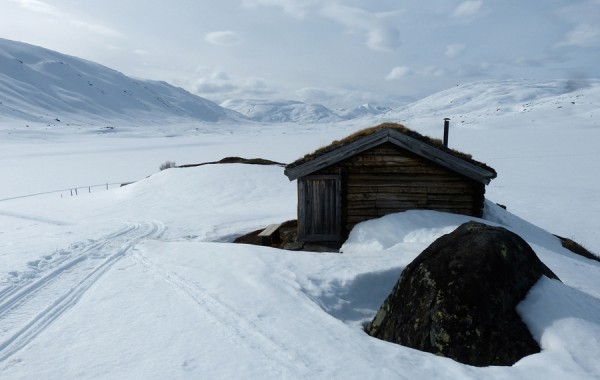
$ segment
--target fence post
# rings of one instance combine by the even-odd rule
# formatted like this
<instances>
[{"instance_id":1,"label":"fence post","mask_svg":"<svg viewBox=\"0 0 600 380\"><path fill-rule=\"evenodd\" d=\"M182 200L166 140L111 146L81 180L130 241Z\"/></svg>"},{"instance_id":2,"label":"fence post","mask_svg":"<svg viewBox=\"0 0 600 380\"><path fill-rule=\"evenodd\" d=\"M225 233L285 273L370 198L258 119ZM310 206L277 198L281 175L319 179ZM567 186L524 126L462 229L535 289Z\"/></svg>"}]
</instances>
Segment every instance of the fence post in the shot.
<instances>
[{"instance_id":1,"label":"fence post","mask_svg":"<svg viewBox=\"0 0 600 380\"><path fill-rule=\"evenodd\" d=\"M73 196L73 190L71 188L70 192L70 195Z\"/></svg>"},{"instance_id":2,"label":"fence post","mask_svg":"<svg viewBox=\"0 0 600 380\"><path fill-rule=\"evenodd\" d=\"M89 192L90 194L91 192L91 187L88 188Z\"/></svg>"},{"instance_id":3,"label":"fence post","mask_svg":"<svg viewBox=\"0 0 600 380\"><path fill-rule=\"evenodd\" d=\"M75 195L78 195L77 188L75 188Z\"/></svg>"},{"instance_id":4,"label":"fence post","mask_svg":"<svg viewBox=\"0 0 600 380\"><path fill-rule=\"evenodd\" d=\"M106 183L106 190L108 190L108 183Z\"/></svg>"}]
</instances>

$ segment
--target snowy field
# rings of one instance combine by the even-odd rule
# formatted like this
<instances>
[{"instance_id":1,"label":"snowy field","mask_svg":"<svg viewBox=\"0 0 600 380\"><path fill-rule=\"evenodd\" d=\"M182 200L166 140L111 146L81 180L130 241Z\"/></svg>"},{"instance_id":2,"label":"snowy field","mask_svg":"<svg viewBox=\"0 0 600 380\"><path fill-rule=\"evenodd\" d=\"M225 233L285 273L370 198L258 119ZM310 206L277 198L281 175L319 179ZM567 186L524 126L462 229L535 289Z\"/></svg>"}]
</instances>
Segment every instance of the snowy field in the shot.
<instances>
[{"instance_id":1,"label":"snowy field","mask_svg":"<svg viewBox=\"0 0 600 380\"><path fill-rule=\"evenodd\" d=\"M0 119L0 334L0 379L248 378L469 379L591 379L600 378L600 264L564 251L552 233L571 238L600 253L600 175L600 83L566 92L558 82L538 85L503 82L469 85L444 92L376 118L333 124L282 125L238 124L115 125L110 131L102 126L51 126ZM485 222L508 227L526 239L540 257L565 283L541 279L518 309L543 351L508 367L477 368L371 338L362 332L362 324L371 319L397 280L402 269L431 242L471 218L428 211L395 214L357 226L339 254L281 251L269 248L228 244L236 236L272 223L295 218L296 186L287 180L281 167L230 164L158 171L159 164L169 160L182 164L212 161L228 156L259 157L287 163L333 140L385 120L398 121L430 137L442 136L442 118L451 117L450 145L497 169L498 177L488 186ZM138 181L121 189L112 183ZM495 203L507 205L508 211L501 210Z\"/></svg>"}]
</instances>

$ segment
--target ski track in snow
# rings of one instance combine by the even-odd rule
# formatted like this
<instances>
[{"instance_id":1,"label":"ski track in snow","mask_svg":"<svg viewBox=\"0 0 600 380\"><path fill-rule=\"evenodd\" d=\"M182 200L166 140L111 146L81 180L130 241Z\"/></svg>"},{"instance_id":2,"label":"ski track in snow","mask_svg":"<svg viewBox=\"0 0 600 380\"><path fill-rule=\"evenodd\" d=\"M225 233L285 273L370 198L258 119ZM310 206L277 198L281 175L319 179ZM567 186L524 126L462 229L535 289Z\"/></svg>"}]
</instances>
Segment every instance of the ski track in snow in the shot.
<instances>
[{"instance_id":1,"label":"ski track in snow","mask_svg":"<svg viewBox=\"0 0 600 380\"><path fill-rule=\"evenodd\" d=\"M276 340L276 338L268 335L263 329L254 322L241 314L232 307L212 295L198 284L185 278L178 274L163 269L137 250L131 257L150 271L158 276L165 282L188 297L214 322L213 326L220 326L223 331L235 344L240 343L261 354L265 359L273 364L272 368L280 373L281 378L295 378L307 376L315 369L315 365L292 347ZM325 371L321 367L318 371Z\"/></svg>"},{"instance_id":2,"label":"ski track in snow","mask_svg":"<svg viewBox=\"0 0 600 380\"><path fill-rule=\"evenodd\" d=\"M128 225L98 240L72 245L71 249L63 250L52 256L43 256L41 260L29 263L30 266L39 266L39 262L45 262L43 271L37 276L29 274L23 276L13 273L14 277L7 287L0 289L0 364L27 345L41 333L66 311L73 307L91 286L118 261L143 239L160 237L165 228L162 224L155 222L144 222Z\"/></svg>"},{"instance_id":3,"label":"ski track in snow","mask_svg":"<svg viewBox=\"0 0 600 380\"><path fill-rule=\"evenodd\" d=\"M4 211L0 210L0 216L14 217L15 218L33 221L36 222L44 223L53 225L62 226L70 225L70 223L45 217L34 215Z\"/></svg>"}]
</instances>

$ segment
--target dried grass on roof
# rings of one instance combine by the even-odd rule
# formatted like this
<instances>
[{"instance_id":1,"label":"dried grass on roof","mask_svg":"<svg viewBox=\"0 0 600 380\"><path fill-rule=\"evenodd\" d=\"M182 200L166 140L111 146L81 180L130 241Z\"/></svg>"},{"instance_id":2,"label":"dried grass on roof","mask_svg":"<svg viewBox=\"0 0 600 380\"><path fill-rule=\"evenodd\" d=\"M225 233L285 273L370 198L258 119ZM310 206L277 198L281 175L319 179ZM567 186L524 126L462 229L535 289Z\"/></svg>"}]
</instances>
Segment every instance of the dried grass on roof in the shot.
<instances>
[{"instance_id":1,"label":"dried grass on roof","mask_svg":"<svg viewBox=\"0 0 600 380\"><path fill-rule=\"evenodd\" d=\"M480 162L473 160L471 155L452 149L445 147L442 140L428 137L410 129L403 125L398 123L388 123L390 122L363 129L352 134L340 140L336 140L327 146L317 149L315 152L308 154L287 166L289 168L293 168L327 153L354 142L379 131L383 129L393 129L415 139L433 146L457 157L474 164L495 172L495 170Z\"/></svg>"}]
</instances>

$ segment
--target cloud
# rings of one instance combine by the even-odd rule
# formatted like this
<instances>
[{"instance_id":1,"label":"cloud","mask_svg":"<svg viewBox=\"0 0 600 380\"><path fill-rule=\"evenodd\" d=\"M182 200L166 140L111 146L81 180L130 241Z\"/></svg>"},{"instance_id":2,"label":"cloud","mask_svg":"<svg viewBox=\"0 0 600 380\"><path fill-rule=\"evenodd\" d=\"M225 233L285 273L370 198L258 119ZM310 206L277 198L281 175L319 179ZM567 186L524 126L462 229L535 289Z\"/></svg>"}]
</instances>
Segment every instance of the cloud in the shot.
<instances>
[{"instance_id":1,"label":"cloud","mask_svg":"<svg viewBox=\"0 0 600 380\"><path fill-rule=\"evenodd\" d=\"M133 53L137 55L144 56L150 55L150 52L147 51L142 49L135 49L134 48Z\"/></svg>"},{"instance_id":2,"label":"cloud","mask_svg":"<svg viewBox=\"0 0 600 380\"><path fill-rule=\"evenodd\" d=\"M348 88L325 88L305 87L295 92L298 98L305 103L310 104L321 104L331 109L350 108L363 104L370 103L382 105L393 106L409 102L415 99L398 96L392 96L379 92L375 93L367 91Z\"/></svg>"},{"instance_id":3,"label":"cloud","mask_svg":"<svg viewBox=\"0 0 600 380\"><path fill-rule=\"evenodd\" d=\"M323 7L320 12L321 15L337 22L347 27L365 30L369 30L378 27L376 17L372 14L359 8L347 6L335 3L333 3Z\"/></svg>"},{"instance_id":4,"label":"cloud","mask_svg":"<svg viewBox=\"0 0 600 380\"><path fill-rule=\"evenodd\" d=\"M401 11L392 11L376 13L372 12L356 7L344 5L335 0L326 1L318 0L243 0L241 4L247 8L268 7L277 7L282 9L286 13L300 19L305 18L308 13L312 11L317 12L323 17L336 22L344 26L353 32L358 31L364 33L367 47L373 50L388 51L392 51L400 46L400 34L398 30L390 20L399 15Z\"/></svg>"},{"instance_id":5,"label":"cloud","mask_svg":"<svg viewBox=\"0 0 600 380\"><path fill-rule=\"evenodd\" d=\"M567 33L564 39L555 46L557 47L577 46L581 47L600 46L600 25L593 25L584 23L578 25L573 29Z\"/></svg>"},{"instance_id":6,"label":"cloud","mask_svg":"<svg viewBox=\"0 0 600 380\"><path fill-rule=\"evenodd\" d=\"M234 84L226 73L218 70L216 70L211 73L207 75L199 77L195 81L192 85L192 92L199 94L215 94L227 92L230 92L236 88Z\"/></svg>"},{"instance_id":7,"label":"cloud","mask_svg":"<svg viewBox=\"0 0 600 380\"><path fill-rule=\"evenodd\" d=\"M50 15L58 16L62 16L65 14L61 12L56 8L46 3L38 0L10 0L11 2L16 3L25 9L35 12Z\"/></svg>"},{"instance_id":8,"label":"cloud","mask_svg":"<svg viewBox=\"0 0 600 380\"><path fill-rule=\"evenodd\" d=\"M446 71L443 69L434 65L430 65L414 71L420 76L425 77L440 77L445 75Z\"/></svg>"},{"instance_id":9,"label":"cloud","mask_svg":"<svg viewBox=\"0 0 600 380\"><path fill-rule=\"evenodd\" d=\"M123 35L115 30L101 25L88 23L83 21L74 20L70 23L78 28L85 29L94 33L97 34L109 37L118 37Z\"/></svg>"},{"instance_id":10,"label":"cloud","mask_svg":"<svg viewBox=\"0 0 600 380\"><path fill-rule=\"evenodd\" d=\"M401 45L399 30L393 26L389 20L398 15L400 11L381 13L372 13L360 8L348 6L336 3L331 3L322 7L320 12L321 16L332 20L348 28L352 31L360 31L366 34L366 44L371 50L391 51L397 48Z\"/></svg>"},{"instance_id":11,"label":"cloud","mask_svg":"<svg viewBox=\"0 0 600 380\"><path fill-rule=\"evenodd\" d=\"M517 66L525 67L529 67L536 68L543 67L545 63L543 59L535 58L518 57L514 62Z\"/></svg>"},{"instance_id":12,"label":"cloud","mask_svg":"<svg viewBox=\"0 0 600 380\"><path fill-rule=\"evenodd\" d=\"M391 81L398 80L402 78L410 75L414 75L422 77L439 77L443 76L447 74L446 70L437 66L432 65L427 66L415 69L411 69L406 66L396 66L389 72L385 78L386 81Z\"/></svg>"},{"instance_id":13,"label":"cloud","mask_svg":"<svg viewBox=\"0 0 600 380\"><path fill-rule=\"evenodd\" d=\"M286 13L294 17L299 18L304 18L313 4L318 4L319 0L243 0L242 5L247 8L270 7L275 7L280 8Z\"/></svg>"},{"instance_id":14,"label":"cloud","mask_svg":"<svg viewBox=\"0 0 600 380\"><path fill-rule=\"evenodd\" d=\"M600 0L586 0L588 1L573 2L566 6L560 8L553 13L555 13L562 18L573 24L581 24L585 23L590 24L596 24L600 16Z\"/></svg>"},{"instance_id":15,"label":"cloud","mask_svg":"<svg viewBox=\"0 0 600 380\"><path fill-rule=\"evenodd\" d=\"M23 8L30 11L63 19L72 25L78 28L87 30L93 33L109 37L117 37L122 36L122 33L108 27L78 19L72 15L66 13L51 5L39 0L8 0L17 4Z\"/></svg>"},{"instance_id":16,"label":"cloud","mask_svg":"<svg viewBox=\"0 0 600 380\"><path fill-rule=\"evenodd\" d=\"M367 34L368 37L367 44L368 47L374 50L391 51L397 48L401 45L400 38L400 34L398 30L394 28L389 27L385 27L369 31Z\"/></svg>"},{"instance_id":17,"label":"cloud","mask_svg":"<svg viewBox=\"0 0 600 380\"><path fill-rule=\"evenodd\" d=\"M385 78L386 81L389 81L398 80L403 77L404 77L410 73L410 69L408 67L404 66L398 66L393 68L390 72Z\"/></svg>"},{"instance_id":18,"label":"cloud","mask_svg":"<svg viewBox=\"0 0 600 380\"><path fill-rule=\"evenodd\" d=\"M323 103L327 103L335 99L338 95L336 92L312 87L306 87L296 91L296 94L303 102L311 104L312 103L317 103L321 104Z\"/></svg>"},{"instance_id":19,"label":"cloud","mask_svg":"<svg viewBox=\"0 0 600 380\"><path fill-rule=\"evenodd\" d=\"M218 68L211 69L206 67L198 67L196 77L192 82L191 89L193 93L222 101L234 98L244 98L269 95L276 93L276 88L263 78L257 77L249 77L242 79L233 78L222 69Z\"/></svg>"},{"instance_id":20,"label":"cloud","mask_svg":"<svg viewBox=\"0 0 600 380\"><path fill-rule=\"evenodd\" d=\"M451 44L446 46L445 54L448 58L453 59L454 59L460 56L465 50L467 45L459 43L454 43L456 44Z\"/></svg>"},{"instance_id":21,"label":"cloud","mask_svg":"<svg viewBox=\"0 0 600 380\"><path fill-rule=\"evenodd\" d=\"M572 25L572 29L567 32L561 41L554 45L555 48L566 47L583 47L600 46L600 26L598 22L600 19L600 0L589 0L585 1L574 2L566 6L560 8L553 12L568 23Z\"/></svg>"},{"instance_id":22,"label":"cloud","mask_svg":"<svg viewBox=\"0 0 600 380\"><path fill-rule=\"evenodd\" d=\"M495 66L488 62L483 62L478 64L472 64L470 63L463 65L457 70L456 75L459 77L469 78L478 77L489 77L491 71Z\"/></svg>"},{"instance_id":23,"label":"cloud","mask_svg":"<svg viewBox=\"0 0 600 380\"><path fill-rule=\"evenodd\" d=\"M232 31L216 31L214 32L210 32L205 35L205 41L215 45L222 46L235 46L241 44L243 40L236 32Z\"/></svg>"},{"instance_id":24,"label":"cloud","mask_svg":"<svg viewBox=\"0 0 600 380\"><path fill-rule=\"evenodd\" d=\"M249 77L244 80L239 88L238 92L247 96L260 96L273 94L275 91L264 78L258 77Z\"/></svg>"},{"instance_id":25,"label":"cloud","mask_svg":"<svg viewBox=\"0 0 600 380\"><path fill-rule=\"evenodd\" d=\"M477 13L481 8L483 1L481 0L467 0L458 5L453 12L453 17L464 17L471 16Z\"/></svg>"}]
</instances>

